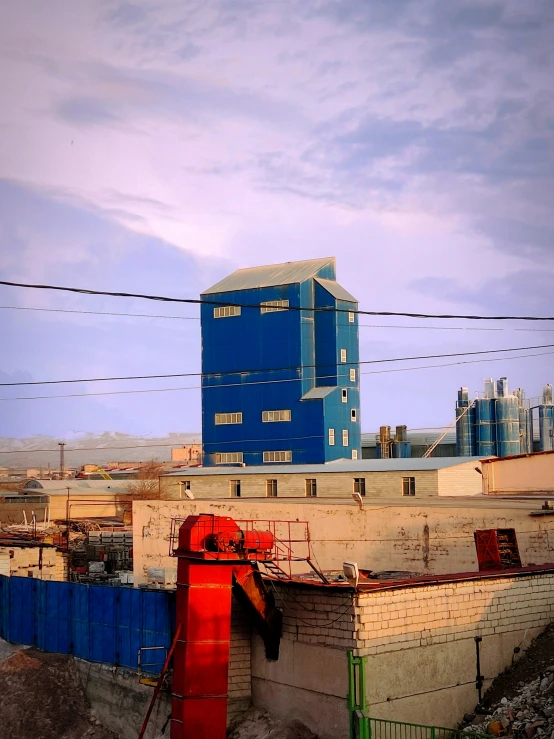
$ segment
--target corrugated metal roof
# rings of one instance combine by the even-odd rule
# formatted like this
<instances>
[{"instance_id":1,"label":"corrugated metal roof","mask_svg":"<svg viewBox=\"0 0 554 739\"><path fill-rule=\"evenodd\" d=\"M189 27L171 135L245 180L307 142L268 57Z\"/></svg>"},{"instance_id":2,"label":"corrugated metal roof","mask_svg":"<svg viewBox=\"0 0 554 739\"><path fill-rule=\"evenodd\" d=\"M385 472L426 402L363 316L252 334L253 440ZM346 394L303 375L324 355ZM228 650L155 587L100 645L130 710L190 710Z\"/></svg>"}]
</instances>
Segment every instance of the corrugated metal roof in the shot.
<instances>
[{"instance_id":1,"label":"corrugated metal roof","mask_svg":"<svg viewBox=\"0 0 554 739\"><path fill-rule=\"evenodd\" d=\"M289 464L242 467L200 467L177 473L169 473L164 476L174 476L187 477L207 475L229 475L240 476L256 474L302 474L309 475L325 473L363 473L397 471L421 471L442 469L469 463L475 463L480 461L479 457L440 457L436 458L428 458L371 459L352 461L343 459L319 465L293 465Z\"/></svg>"},{"instance_id":2,"label":"corrugated metal roof","mask_svg":"<svg viewBox=\"0 0 554 739\"><path fill-rule=\"evenodd\" d=\"M203 292L202 295L252 289L256 288L299 283L314 276L323 268L331 264L335 267L335 257L307 260L249 268L239 269Z\"/></svg>"},{"instance_id":3,"label":"corrugated metal roof","mask_svg":"<svg viewBox=\"0 0 554 739\"><path fill-rule=\"evenodd\" d=\"M301 400L320 399L327 397L327 396L338 388L335 386L327 386L323 387L315 387L310 390L302 396Z\"/></svg>"},{"instance_id":4,"label":"corrugated metal roof","mask_svg":"<svg viewBox=\"0 0 554 739\"><path fill-rule=\"evenodd\" d=\"M21 487L33 495L37 491L44 490L50 494L59 491L67 494L67 488L69 487L71 491L82 493L89 491L100 492L107 491L113 494L115 492L127 492L127 486L119 480L114 481L106 480L86 480L76 479L56 480L52 481L48 480L37 480L33 479L32 483L38 483L41 487L25 487L32 480L26 480Z\"/></svg>"},{"instance_id":5,"label":"corrugated metal roof","mask_svg":"<svg viewBox=\"0 0 554 739\"><path fill-rule=\"evenodd\" d=\"M335 281L321 278L315 278L316 281L334 297L338 300L349 302L358 303L357 299L351 295L348 291Z\"/></svg>"}]
</instances>

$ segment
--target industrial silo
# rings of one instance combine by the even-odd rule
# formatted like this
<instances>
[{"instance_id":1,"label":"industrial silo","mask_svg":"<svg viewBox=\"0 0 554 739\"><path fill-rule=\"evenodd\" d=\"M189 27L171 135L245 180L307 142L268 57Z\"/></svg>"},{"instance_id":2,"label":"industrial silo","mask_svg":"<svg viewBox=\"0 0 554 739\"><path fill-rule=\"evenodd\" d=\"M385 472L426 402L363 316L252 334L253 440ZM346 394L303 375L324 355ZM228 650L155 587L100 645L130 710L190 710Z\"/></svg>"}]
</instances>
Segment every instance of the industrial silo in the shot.
<instances>
[{"instance_id":1,"label":"industrial silo","mask_svg":"<svg viewBox=\"0 0 554 739\"><path fill-rule=\"evenodd\" d=\"M496 456L496 415L495 410L496 398L478 398L475 403L475 432L476 450L478 456Z\"/></svg>"},{"instance_id":2,"label":"industrial silo","mask_svg":"<svg viewBox=\"0 0 554 739\"><path fill-rule=\"evenodd\" d=\"M381 426L380 429L379 435L376 441L376 455L377 459L387 459L391 457L392 449L392 443L390 437L390 426Z\"/></svg>"},{"instance_id":3,"label":"industrial silo","mask_svg":"<svg viewBox=\"0 0 554 739\"><path fill-rule=\"evenodd\" d=\"M396 426L396 431L392 449L394 458L407 458L411 457L411 444L407 439L407 428L404 424L400 426Z\"/></svg>"},{"instance_id":4,"label":"industrial silo","mask_svg":"<svg viewBox=\"0 0 554 739\"><path fill-rule=\"evenodd\" d=\"M458 399L456 407L456 452L457 456L475 456L476 452L475 433L475 407L468 408L470 405L468 388L462 387L458 392Z\"/></svg>"},{"instance_id":5,"label":"industrial silo","mask_svg":"<svg viewBox=\"0 0 554 739\"><path fill-rule=\"evenodd\" d=\"M520 454L520 431L519 408L519 399L514 395L505 395L497 398L495 404L496 430L496 456L503 457Z\"/></svg>"},{"instance_id":6,"label":"industrial silo","mask_svg":"<svg viewBox=\"0 0 554 739\"><path fill-rule=\"evenodd\" d=\"M525 399L525 394L523 388L519 388L513 392L518 399L519 432L520 446L520 454L527 454L533 452L532 443L532 432L531 415L529 407L529 401Z\"/></svg>"},{"instance_id":7,"label":"industrial silo","mask_svg":"<svg viewBox=\"0 0 554 739\"><path fill-rule=\"evenodd\" d=\"M539 423L539 451L549 451L554 450L554 409L552 385L548 384L543 389L541 403L538 407Z\"/></svg>"}]
</instances>

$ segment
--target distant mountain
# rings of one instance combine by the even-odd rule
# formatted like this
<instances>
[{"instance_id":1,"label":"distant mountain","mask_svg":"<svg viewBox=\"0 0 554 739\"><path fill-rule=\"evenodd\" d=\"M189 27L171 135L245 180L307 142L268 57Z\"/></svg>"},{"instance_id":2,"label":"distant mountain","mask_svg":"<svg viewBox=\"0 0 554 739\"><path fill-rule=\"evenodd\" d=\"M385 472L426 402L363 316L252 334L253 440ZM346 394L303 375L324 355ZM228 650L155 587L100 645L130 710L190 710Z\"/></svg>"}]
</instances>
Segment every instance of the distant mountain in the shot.
<instances>
[{"instance_id":1,"label":"distant mountain","mask_svg":"<svg viewBox=\"0 0 554 739\"><path fill-rule=\"evenodd\" d=\"M21 467L46 467L59 468L59 449L58 442L65 441L65 463L68 468L77 467L87 463L104 464L110 461L121 461L138 462L154 458L163 461L169 461L171 457L171 448L201 441L201 433L170 433L166 436L154 437L137 436L115 432L105 432L101 434L86 433L73 438L61 439L43 435L24 438L0 438L0 466Z\"/></svg>"}]
</instances>

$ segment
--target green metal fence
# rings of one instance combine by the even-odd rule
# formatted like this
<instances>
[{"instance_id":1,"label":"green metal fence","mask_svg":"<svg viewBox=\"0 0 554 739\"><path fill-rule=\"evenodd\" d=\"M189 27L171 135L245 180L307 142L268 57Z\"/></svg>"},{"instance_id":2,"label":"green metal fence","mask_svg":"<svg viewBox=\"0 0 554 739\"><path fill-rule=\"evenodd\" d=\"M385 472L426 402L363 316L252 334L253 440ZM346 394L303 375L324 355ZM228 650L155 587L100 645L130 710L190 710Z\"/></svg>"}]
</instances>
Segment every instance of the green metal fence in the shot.
<instances>
[{"instance_id":1,"label":"green metal fence","mask_svg":"<svg viewBox=\"0 0 554 739\"><path fill-rule=\"evenodd\" d=\"M482 734L455 729L407 723L373 718L364 716L363 719L367 722L368 728L366 733L367 739L483 739L485 738L490 739L489 735Z\"/></svg>"},{"instance_id":2,"label":"green metal fence","mask_svg":"<svg viewBox=\"0 0 554 739\"><path fill-rule=\"evenodd\" d=\"M347 700L349 715L349 739L490 739L489 735L448 728L423 725L368 717L368 708L366 695L365 672L366 657L354 657L352 651L348 651L348 660L349 690Z\"/></svg>"}]
</instances>

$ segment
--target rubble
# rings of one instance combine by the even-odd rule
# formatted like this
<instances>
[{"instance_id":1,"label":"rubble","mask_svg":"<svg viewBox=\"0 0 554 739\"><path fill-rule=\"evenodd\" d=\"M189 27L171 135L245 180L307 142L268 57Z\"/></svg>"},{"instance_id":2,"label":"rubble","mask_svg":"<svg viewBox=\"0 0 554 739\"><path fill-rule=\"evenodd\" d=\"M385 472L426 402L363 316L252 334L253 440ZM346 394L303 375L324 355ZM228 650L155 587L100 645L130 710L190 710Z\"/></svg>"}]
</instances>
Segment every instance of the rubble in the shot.
<instances>
[{"instance_id":1,"label":"rubble","mask_svg":"<svg viewBox=\"0 0 554 739\"><path fill-rule=\"evenodd\" d=\"M482 704L476 707L476 714L465 714L461 726L465 731L517 739L554 739L554 625L551 625L532 642L528 650L503 673L495 680L485 695ZM514 658L520 651L516 648Z\"/></svg>"},{"instance_id":2,"label":"rubble","mask_svg":"<svg viewBox=\"0 0 554 739\"><path fill-rule=\"evenodd\" d=\"M303 724L297 720L287 721L275 719L266 712L255 709L251 709L248 713L241 717L240 721L229 728L228 735L228 739L317 739L317 735L313 733Z\"/></svg>"}]
</instances>

